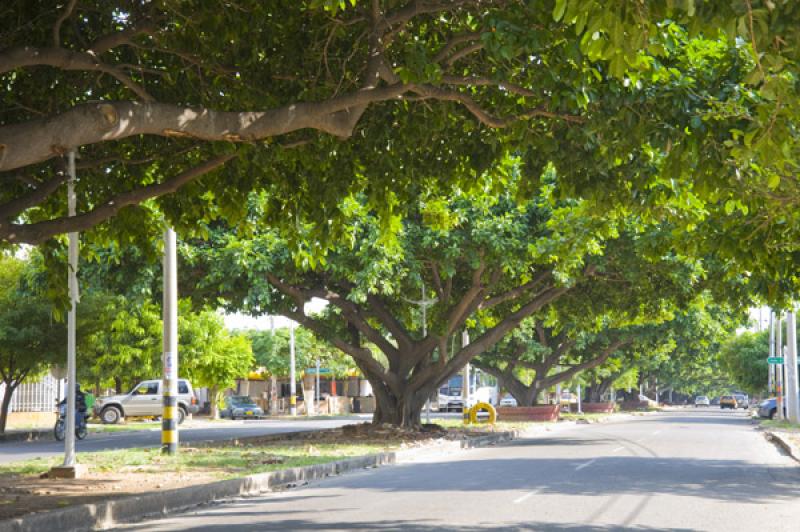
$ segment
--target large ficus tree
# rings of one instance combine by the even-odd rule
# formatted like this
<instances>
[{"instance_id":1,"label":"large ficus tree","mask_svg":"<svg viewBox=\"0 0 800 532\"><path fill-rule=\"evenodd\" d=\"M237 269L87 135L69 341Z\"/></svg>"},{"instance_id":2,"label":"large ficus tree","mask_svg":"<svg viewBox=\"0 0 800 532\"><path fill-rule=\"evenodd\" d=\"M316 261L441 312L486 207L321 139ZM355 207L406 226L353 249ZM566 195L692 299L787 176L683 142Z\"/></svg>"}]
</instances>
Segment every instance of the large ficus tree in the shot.
<instances>
[{"instance_id":1,"label":"large ficus tree","mask_svg":"<svg viewBox=\"0 0 800 532\"><path fill-rule=\"evenodd\" d=\"M241 215L244 192L261 186L284 200L274 220L290 220L299 208L334 209L327 200L362 188L384 209L386 192L399 193L397 168L413 169L415 156L398 163L389 154L405 151L472 167L476 144L483 158L525 144L547 159L547 139L562 136L597 154L602 171L585 173L593 183L627 161L631 139L640 146L645 132L654 152L679 148L672 159L709 149L706 178L731 175L711 171L727 159L715 154L730 151L735 161L770 156L771 172L758 182L773 184L791 158L793 135L783 136L778 150L770 132L790 132L796 108L790 97L800 10L789 1L695 2L562 0L529 3L500 0L216 1L10 0L0 6L0 84L5 92L0 108L0 240L36 243L68 230L84 230L127 210L107 237L124 241L162 222L146 199L172 195L158 204L173 224L188 231L200 220ZM732 89L746 83L748 91L706 91L690 65L669 60L670 53L687 48L673 36L682 32L686 39L704 36L740 52L748 60L733 72ZM78 149L80 216L67 220L63 203L64 153ZM658 70L676 78L674 99L654 98L649 81ZM682 120L651 120L654 110L626 99L667 102ZM609 120L603 89L609 85L617 90L619 114ZM377 153L386 164L365 165L359 155ZM432 174L422 168L399 179L415 182ZM716 134L704 137L692 118ZM670 177L684 177L679 167L670 169ZM653 182L647 179L636 191L646 191ZM743 135L715 135L736 130Z\"/></svg>"},{"instance_id":2,"label":"large ficus tree","mask_svg":"<svg viewBox=\"0 0 800 532\"><path fill-rule=\"evenodd\" d=\"M518 204L510 193L501 195L456 194L446 198L421 198L415 213L398 226L391 242L383 240L379 220L355 198L342 208L349 212L351 241L338 246L314 264L308 251L292 247L274 230L241 235L228 231L213 232L210 241L185 246L187 285L197 285L193 295L202 301L214 300L232 309L254 313L280 313L299 322L349 355L372 385L378 403L375 421L411 426L419 424L421 407L442 383L474 357L490 348L529 316L569 291L575 281L592 275L594 255L602 248L604 239L615 234L610 224L595 224L589 216L580 217L581 205L553 209L544 198ZM312 316L303 309L315 297L329 302L326 313ZM427 309L424 327L420 310L413 302L421 298L437 300ZM462 331L476 328L478 321L483 325L466 346L461 343Z\"/></svg>"}]
</instances>

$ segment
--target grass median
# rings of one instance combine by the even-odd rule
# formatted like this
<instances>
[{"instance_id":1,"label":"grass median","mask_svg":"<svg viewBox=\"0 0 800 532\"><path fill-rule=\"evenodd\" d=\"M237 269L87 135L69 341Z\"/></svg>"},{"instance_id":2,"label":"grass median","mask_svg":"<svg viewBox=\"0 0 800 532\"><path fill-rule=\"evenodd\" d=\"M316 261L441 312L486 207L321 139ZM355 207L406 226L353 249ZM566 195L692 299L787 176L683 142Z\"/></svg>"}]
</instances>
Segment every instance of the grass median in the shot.
<instances>
[{"instance_id":1,"label":"grass median","mask_svg":"<svg viewBox=\"0 0 800 532\"><path fill-rule=\"evenodd\" d=\"M226 441L183 444L175 457L162 455L159 448L140 448L78 453L78 463L89 466L88 474L78 479L58 479L46 477L50 468L63 462L61 457L48 457L0 465L0 520L35 512L137 494L201 484L290 468L321 464L424 444L438 439L461 439L463 431L442 429L418 431L366 424L356 424L334 429L310 432L295 435L277 434Z\"/></svg>"}]
</instances>

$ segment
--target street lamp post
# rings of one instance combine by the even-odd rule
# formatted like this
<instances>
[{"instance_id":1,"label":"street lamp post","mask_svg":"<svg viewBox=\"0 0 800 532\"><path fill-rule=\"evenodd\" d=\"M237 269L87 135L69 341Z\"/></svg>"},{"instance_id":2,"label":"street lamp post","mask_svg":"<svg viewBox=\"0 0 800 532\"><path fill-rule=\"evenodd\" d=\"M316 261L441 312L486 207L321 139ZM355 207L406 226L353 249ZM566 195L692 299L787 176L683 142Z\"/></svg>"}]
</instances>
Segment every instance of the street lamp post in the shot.
<instances>
[{"instance_id":1,"label":"street lamp post","mask_svg":"<svg viewBox=\"0 0 800 532\"><path fill-rule=\"evenodd\" d=\"M769 320L769 357L771 358L775 356L775 333L774 312L770 311ZM768 374L768 389L769 393L773 393L775 385L775 365L770 363L768 366L769 371Z\"/></svg>"},{"instance_id":2,"label":"street lamp post","mask_svg":"<svg viewBox=\"0 0 800 532\"><path fill-rule=\"evenodd\" d=\"M786 372L786 389L787 415L790 422L795 423L800 423L800 405L798 405L798 379L796 325L796 316L793 308L787 315L787 349L785 362Z\"/></svg>"},{"instance_id":3,"label":"street lamp post","mask_svg":"<svg viewBox=\"0 0 800 532\"><path fill-rule=\"evenodd\" d=\"M178 423L178 317L176 232L171 228L166 228L164 234L163 279L163 314L162 399L163 403L162 424L162 454L175 455L178 451L179 440ZM212 397L212 401L217 399Z\"/></svg>"},{"instance_id":4,"label":"street lamp post","mask_svg":"<svg viewBox=\"0 0 800 532\"><path fill-rule=\"evenodd\" d=\"M783 364L778 364L776 367L776 413L779 420L784 419L783 402ZM779 313L776 320L776 357L782 357L783 352L782 339L782 319Z\"/></svg>"},{"instance_id":5,"label":"street lamp post","mask_svg":"<svg viewBox=\"0 0 800 532\"><path fill-rule=\"evenodd\" d=\"M290 324L290 329L290 416L297 416L296 395L296 380L295 343L294 324Z\"/></svg>"}]
</instances>

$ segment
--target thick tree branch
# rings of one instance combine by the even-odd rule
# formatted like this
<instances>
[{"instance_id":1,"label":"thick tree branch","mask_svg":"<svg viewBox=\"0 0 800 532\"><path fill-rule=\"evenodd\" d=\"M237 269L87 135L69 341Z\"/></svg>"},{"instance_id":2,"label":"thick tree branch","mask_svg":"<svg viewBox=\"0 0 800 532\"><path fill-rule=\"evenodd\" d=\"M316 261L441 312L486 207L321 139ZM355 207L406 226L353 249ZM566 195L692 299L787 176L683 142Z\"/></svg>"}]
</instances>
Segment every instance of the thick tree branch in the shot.
<instances>
[{"instance_id":1,"label":"thick tree branch","mask_svg":"<svg viewBox=\"0 0 800 532\"><path fill-rule=\"evenodd\" d=\"M413 341L407 330L388 309L378 294L369 294L367 297L367 303L370 314L379 320L397 342L401 349L409 348L412 345Z\"/></svg>"},{"instance_id":2,"label":"thick tree branch","mask_svg":"<svg viewBox=\"0 0 800 532\"><path fill-rule=\"evenodd\" d=\"M115 48L125 44L133 45L132 39L139 35L152 35L158 30L158 26L150 21L127 29L119 32L114 33L98 38L89 48L88 52L93 54L99 56Z\"/></svg>"},{"instance_id":3,"label":"thick tree branch","mask_svg":"<svg viewBox=\"0 0 800 532\"><path fill-rule=\"evenodd\" d=\"M481 304L481 309L489 309L501 304L517 298L524 294L526 292L535 288L551 276L552 272L550 269L536 274L532 280L524 284L507 291L505 293L489 298Z\"/></svg>"},{"instance_id":4,"label":"thick tree branch","mask_svg":"<svg viewBox=\"0 0 800 532\"><path fill-rule=\"evenodd\" d=\"M48 48L20 47L0 52L0 74L20 68L35 66L49 66L70 71L79 71L102 72L110 75L132 91L144 101L153 101L153 99L142 86L134 81L117 67L103 63L93 54L86 52L79 52L58 47Z\"/></svg>"},{"instance_id":5,"label":"thick tree branch","mask_svg":"<svg viewBox=\"0 0 800 532\"><path fill-rule=\"evenodd\" d=\"M443 84L474 87L483 86L487 86L496 87L507 92L523 96L530 97L538 96L535 92L516 84L497 81L485 77L473 76L465 76L467 77L448 75L443 75L441 81Z\"/></svg>"},{"instance_id":6,"label":"thick tree branch","mask_svg":"<svg viewBox=\"0 0 800 532\"><path fill-rule=\"evenodd\" d=\"M413 85L395 85L369 90L361 90L320 102L296 103L263 112L219 112L203 108L189 108L169 104L127 101L82 104L56 116L0 127L0 172L44 161L77 147L126 138L136 135L150 135L193 138L209 141L233 141L246 142L260 140L304 129L314 129L342 137L349 136L367 104L400 98Z\"/></svg>"},{"instance_id":7,"label":"thick tree branch","mask_svg":"<svg viewBox=\"0 0 800 532\"><path fill-rule=\"evenodd\" d=\"M53 43L55 47L60 47L61 43L60 34L60 30L63 23L66 20L70 17L77 3L77 0L70 0L68 4L62 13L58 18L52 30L53 34Z\"/></svg>"},{"instance_id":8,"label":"thick tree branch","mask_svg":"<svg viewBox=\"0 0 800 532\"><path fill-rule=\"evenodd\" d=\"M629 340L617 340L601 352L599 356L595 358L576 365L569 369L551 376L545 377L542 380L544 387L548 387L553 385L570 379L579 373L596 367L602 364L618 349L629 342Z\"/></svg>"},{"instance_id":9,"label":"thick tree branch","mask_svg":"<svg viewBox=\"0 0 800 532\"><path fill-rule=\"evenodd\" d=\"M458 45L479 40L482 35L478 31L473 33L469 33L453 36L434 57L433 61L439 63L446 59L449 55Z\"/></svg>"},{"instance_id":10,"label":"thick tree branch","mask_svg":"<svg viewBox=\"0 0 800 532\"><path fill-rule=\"evenodd\" d=\"M27 209L37 205L51 195L66 181L68 176L64 173L60 172L46 182L39 185L33 190L22 196L4 204L0 205L0 220L10 221L14 217L18 215Z\"/></svg>"},{"instance_id":11,"label":"thick tree branch","mask_svg":"<svg viewBox=\"0 0 800 532\"><path fill-rule=\"evenodd\" d=\"M472 97L465 93L428 85L419 85L410 90L423 98L441 101L452 101L462 105L483 124L492 128L505 128L519 120L540 117L562 120L573 123L581 123L585 120L579 116L552 112L542 108L535 108L505 117L498 117L491 114L480 106Z\"/></svg>"},{"instance_id":12,"label":"thick tree branch","mask_svg":"<svg viewBox=\"0 0 800 532\"><path fill-rule=\"evenodd\" d=\"M117 195L89 212L72 217L65 217L38 223L22 225L18 224L10 224L0 221L0 238L12 242L22 242L32 244L37 244L55 235L70 232L84 231L114 216L124 207L138 204L148 199L162 196L176 191L186 183L223 165L230 160L236 157L236 154L226 154L215 158L182 173L159 184L150 185Z\"/></svg>"}]
</instances>

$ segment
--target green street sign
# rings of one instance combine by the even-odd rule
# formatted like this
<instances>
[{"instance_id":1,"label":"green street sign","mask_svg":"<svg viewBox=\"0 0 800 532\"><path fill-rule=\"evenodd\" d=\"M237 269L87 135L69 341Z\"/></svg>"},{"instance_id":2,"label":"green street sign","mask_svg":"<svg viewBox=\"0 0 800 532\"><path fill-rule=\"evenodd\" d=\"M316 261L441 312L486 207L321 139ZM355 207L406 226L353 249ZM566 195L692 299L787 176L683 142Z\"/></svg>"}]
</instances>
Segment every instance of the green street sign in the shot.
<instances>
[{"instance_id":1,"label":"green street sign","mask_svg":"<svg viewBox=\"0 0 800 532\"><path fill-rule=\"evenodd\" d=\"M782 357L768 357L767 361L768 361L769 364L783 364L784 362L784 358Z\"/></svg>"}]
</instances>

